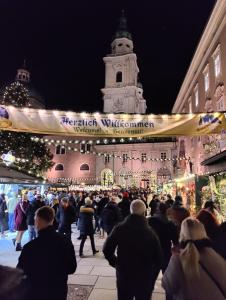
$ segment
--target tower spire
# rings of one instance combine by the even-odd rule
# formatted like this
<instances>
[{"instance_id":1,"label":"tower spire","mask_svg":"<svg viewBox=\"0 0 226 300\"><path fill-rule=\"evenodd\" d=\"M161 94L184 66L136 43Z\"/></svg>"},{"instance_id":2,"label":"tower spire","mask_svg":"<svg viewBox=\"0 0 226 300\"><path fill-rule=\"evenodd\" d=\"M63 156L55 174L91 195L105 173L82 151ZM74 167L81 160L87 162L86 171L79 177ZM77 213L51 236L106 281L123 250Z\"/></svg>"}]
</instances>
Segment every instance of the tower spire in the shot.
<instances>
[{"instance_id":1,"label":"tower spire","mask_svg":"<svg viewBox=\"0 0 226 300\"><path fill-rule=\"evenodd\" d=\"M121 15L118 22L118 27L114 36L113 35L113 40L117 38L127 38L131 40L132 40L132 36L130 32L128 30L127 24L127 20L126 18L124 9L121 10Z\"/></svg>"}]
</instances>

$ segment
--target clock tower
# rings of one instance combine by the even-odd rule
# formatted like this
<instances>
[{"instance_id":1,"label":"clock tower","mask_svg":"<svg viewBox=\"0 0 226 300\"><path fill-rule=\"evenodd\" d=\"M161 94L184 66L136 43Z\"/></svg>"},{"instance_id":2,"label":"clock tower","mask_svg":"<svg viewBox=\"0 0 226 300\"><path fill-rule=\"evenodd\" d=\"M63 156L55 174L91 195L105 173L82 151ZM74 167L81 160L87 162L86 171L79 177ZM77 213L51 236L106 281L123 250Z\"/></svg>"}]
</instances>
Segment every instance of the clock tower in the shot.
<instances>
[{"instance_id":1,"label":"clock tower","mask_svg":"<svg viewBox=\"0 0 226 300\"><path fill-rule=\"evenodd\" d=\"M103 58L105 65L105 87L101 90L103 94L104 107L103 109L104 113L132 113L145 114L146 110L146 101L143 97L143 91L142 86L138 79L139 69L137 65L137 57L133 50L133 43L131 34L127 28L127 21L124 15L124 10L119 20L118 28L113 38L111 45L111 54L110 54Z\"/></svg>"}]
</instances>

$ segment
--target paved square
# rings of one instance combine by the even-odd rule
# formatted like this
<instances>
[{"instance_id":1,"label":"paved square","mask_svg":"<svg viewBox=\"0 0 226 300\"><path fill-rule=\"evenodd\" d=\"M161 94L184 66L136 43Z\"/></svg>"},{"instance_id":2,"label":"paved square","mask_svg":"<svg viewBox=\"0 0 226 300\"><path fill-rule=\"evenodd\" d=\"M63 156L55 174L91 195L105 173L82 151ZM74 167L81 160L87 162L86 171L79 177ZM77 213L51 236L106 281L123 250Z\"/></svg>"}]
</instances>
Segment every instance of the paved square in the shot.
<instances>
[{"instance_id":1,"label":"paved square","mask_svg":"<svg viewBox=\"0 0 226 300\"><path fill-rule=\"evenodd\" d=\"M89 239L87 239L84 249L85 258L81 258L77 256L77 260L78 266L75 274L69 276L68 283L69 285L68 300L117 300L115 269L112 268L104 258L102 252L101 252L103 246L104 240L99 237L99 235L95 235L96 248L100 250L100 252L94 256L92 254L91 247ZM13 246L12 239L16 234L10 234L4 239L0 239L0 264L15 267L17 263L20 252L16 252ZM151 300L165 300L165 295L161 285L161 274L160 274L155 286L155 291ZM75 249L77 255L79 254L79 250L80 240L77 240L78 234L76 228L73 228L73 232L72 239ZM27 243L28 235L26 232L23 239L22 244Z\"/></svg>"}]
</instances>

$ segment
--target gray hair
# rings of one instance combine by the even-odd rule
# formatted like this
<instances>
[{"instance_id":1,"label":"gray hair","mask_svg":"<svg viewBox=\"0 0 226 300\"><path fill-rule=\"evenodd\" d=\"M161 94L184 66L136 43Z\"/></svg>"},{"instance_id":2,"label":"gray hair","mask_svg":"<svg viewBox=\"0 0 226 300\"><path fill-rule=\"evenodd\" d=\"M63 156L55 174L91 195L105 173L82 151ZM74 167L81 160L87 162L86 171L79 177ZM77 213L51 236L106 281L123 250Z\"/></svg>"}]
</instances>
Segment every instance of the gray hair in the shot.
<instances>
[{"instance_id":1,"label":"gray hair","mask_svg":"<svg viewBox=\"0 0 226 300\"><path fill-rule=\"evenodd\" d=\"M85 200L85 204L88 205L92 205L92 199L91 201L90 197L86 197Z\"/></svg>"},{"instance_id":2,"label":"gray hair","mask_svg":"<svg viewBox=\"0 0 226 300\"><path fill-rule=\"evenodd\" d=\"M145 215L146 207L143 201L141 200L137 200L139 199L132 201L131 205L130 206L130 210L131 214L144 215Z\"/></svg>"}]
</instances>

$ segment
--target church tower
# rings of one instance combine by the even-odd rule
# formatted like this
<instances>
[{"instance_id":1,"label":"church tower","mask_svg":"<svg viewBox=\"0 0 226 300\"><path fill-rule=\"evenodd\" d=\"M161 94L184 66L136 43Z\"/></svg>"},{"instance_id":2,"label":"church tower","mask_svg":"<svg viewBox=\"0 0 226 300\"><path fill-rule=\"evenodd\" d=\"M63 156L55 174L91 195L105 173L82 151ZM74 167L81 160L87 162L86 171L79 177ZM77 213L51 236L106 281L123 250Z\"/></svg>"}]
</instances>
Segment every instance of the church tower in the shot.
<instances>
[{"instance_id":1,"label":"church tower","mask_svg":"<svg viewBox=\"0 0 226 300\"><path fill-rule=\"evenodd\" d=\"M144 114L146 111L146 101L143 97L143 91L142 86L139 82L138 77L139 69L137 65L137 57L133 50L133 43L131 34L127 28L127 21L124 15L124 10L119 20L119 24L111 45L111 54L110 54L103 58L105 65L105 87L102 89L104 105L103 111L106 113L133 113Z\"/></svg>"}]
</instances>

